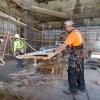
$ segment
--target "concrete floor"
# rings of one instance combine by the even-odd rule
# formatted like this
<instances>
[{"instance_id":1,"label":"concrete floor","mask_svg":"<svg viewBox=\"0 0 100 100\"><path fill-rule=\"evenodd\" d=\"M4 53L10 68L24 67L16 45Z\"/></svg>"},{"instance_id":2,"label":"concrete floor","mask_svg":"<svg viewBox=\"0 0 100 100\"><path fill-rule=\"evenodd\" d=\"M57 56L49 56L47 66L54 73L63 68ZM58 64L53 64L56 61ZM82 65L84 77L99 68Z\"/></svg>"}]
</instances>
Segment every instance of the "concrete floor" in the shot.
<instances>
[{"instance_id":1,"label":"concrete floor","mask_svg":"<svg viewBox=\"0 0 100 100\"><path fill-rule=\"evenodd\" d=\"M19 90L21 94L25 96L25 100L73 100L72 96L70 95L64 94L62 91L63 89L67 87L68 89L68 82L64 80L54 80L56 81L52 81L51 84L47 85L39 86L32 87L34 86L28 87L23 87L19 89L21 90ZM96 81L100 81L100 73L96 70L89 69L85 69L85 78L87 91L89 96L89 100L100 100L100 85L97 85L92 82ZM15 61L13 59L12 61L8 61L7 60L6 65L2 66L0 66L0 81L2 81L9 82L13 80L9 78L8 79L9 74L11 74L24 69L17 69L15 65ZM86 93L87 92L83 93L80 91L78 91L77 100L88 100ZM30 67L30 65L27 66ZM99 68L98 70L100 70Z\"/></svg>"}]
</instances>

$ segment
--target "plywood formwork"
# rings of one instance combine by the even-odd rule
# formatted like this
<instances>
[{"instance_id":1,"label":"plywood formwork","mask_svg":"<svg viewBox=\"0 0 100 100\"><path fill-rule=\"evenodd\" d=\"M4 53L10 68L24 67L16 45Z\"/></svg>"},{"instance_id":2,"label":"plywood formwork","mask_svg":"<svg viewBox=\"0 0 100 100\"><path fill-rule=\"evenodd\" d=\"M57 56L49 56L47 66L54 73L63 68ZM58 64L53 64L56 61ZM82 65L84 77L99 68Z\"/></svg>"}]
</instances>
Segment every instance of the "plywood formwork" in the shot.
<instances>
[{"instance_id":1,"label":"plywood formwork","mask_svg":"<svg viewBox=\"0 0 100 100\"><path fill-rule=\"evenodd\" d=\"M16 56L16 58L21 59L34 59L34 66L38 65L37 64L37 60L41 60L39 59L44 60L48 60L52 58L58 54L65 49L63 48L55 52L52 51L48 52L39 51L30 53L28 53L21 55Z\"/></svg>"}]
</instances>

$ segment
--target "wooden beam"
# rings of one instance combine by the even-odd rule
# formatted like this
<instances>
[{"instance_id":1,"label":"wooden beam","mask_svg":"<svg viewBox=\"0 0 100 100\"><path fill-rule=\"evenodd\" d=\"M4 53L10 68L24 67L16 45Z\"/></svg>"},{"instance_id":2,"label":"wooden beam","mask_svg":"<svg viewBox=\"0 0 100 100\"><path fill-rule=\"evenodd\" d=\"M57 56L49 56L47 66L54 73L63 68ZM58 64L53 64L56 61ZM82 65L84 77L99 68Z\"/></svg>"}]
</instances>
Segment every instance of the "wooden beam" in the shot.
<instances>
[{"instance_id":1,"label":"wooden beam","mask_svg":"<svg viewBox=\"0 0 100 100\"><path fill-rule=\"evenodd\" d=\"M19 0L11 0L11 2L15 3L17 6L23 9L25 8L21 5L21 4Z\"/></svg>"},{"instance_id":2,"label":"wooden beam","mask_svg":"<svg viewBox=\"0 0 100 100\"><path fill-rule=\"evenodd\" d=\"M38 29L34 27L33 26L33 31L39 32L41 33L43 32Z\"/></svg>"},{"instance_id":3,"label":"wooden beam","mask_svg":"<svg viewBox=\"0 0 100 100\"><path fill-rule=\"evenodd\" d=\"M57 17L63 18L67 18L67 15L64 13L52 10L49 10L44 8L33 6L32 7L32 11L34 11L40 13L46 14Z\"/></svg>"},{"instance_id":4,"label":"wooden beam","mask_svg":"<svg viewBox=\"0 0 100 100\"><path fill-rule=\"evenodd\" d=\"M72 15L68 15L64 13L52 10L49 10L44 8L33 6L32 7L32 11L35 12L43 14L47 14L51 16L52 18L53 16L56 17L64 19L70 19L68 18L78 19L87 19L92 17L95 18L100 18L100 13L97 12L85 13L84 12L79 14L74 14L71 16Z\"/></svg>"},{"instance_id":5,"label":"wooden beam","mask_svg":"<svg viewBox=\"0 0 100 100\"><path fill-rule=\"evenodd\" d=\"M19 26L25 26L23 27L28 26L26 24L16 20L17 19L7 14L0 11L0 18L7 20L10 22L11 22Z\"/></svg>"}]
</instances>

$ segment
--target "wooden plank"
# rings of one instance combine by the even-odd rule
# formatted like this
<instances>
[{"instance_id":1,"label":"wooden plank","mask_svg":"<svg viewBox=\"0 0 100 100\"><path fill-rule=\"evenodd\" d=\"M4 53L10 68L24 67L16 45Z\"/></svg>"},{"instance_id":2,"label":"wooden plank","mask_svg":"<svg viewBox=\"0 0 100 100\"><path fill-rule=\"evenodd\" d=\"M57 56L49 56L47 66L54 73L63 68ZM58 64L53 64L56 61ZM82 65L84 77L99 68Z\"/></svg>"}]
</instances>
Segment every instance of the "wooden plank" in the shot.
<instances>
[{"instance_id":1,"label":"wooden plank","mask_svg":"<svg viewBox=\"0 0 100 100\"><path fill-rule=\"evenodd\" d=\"M28 58L37 59L41 59L45 60L50 59L65 49L63 48L58 51L54 52L50 52L46 53L42 51L35 52L29 53L22 55L15 56L17 57L15 58L22 59L30 59Z\"/></svg>"},{"instance_id":2,"label":"wooden plank","mask_svg":"<svg viewBox=\"0 0 100 100\"><path fill-rule=\"evenodd\" d=\"M19 57L23 56L24 57L31 56L41 56L41 55L45 56L46 55L47 57L48 53L45 53L41 51L39 51L35 52L27 53L25 54L17 56Z\"/></svg>"},{"instance_id":3,"label":"wooden plank","mask_svg":"<svg viewBox=\"0 0 100 100\"><path fill-rule=\"evenodd\" d=\"M30 73L20 73L10 74L10 76L23 76L21 75L25 76L30 75L34 75L36 73L32 72L28 72Z\"/></svg>"}]
</instances>

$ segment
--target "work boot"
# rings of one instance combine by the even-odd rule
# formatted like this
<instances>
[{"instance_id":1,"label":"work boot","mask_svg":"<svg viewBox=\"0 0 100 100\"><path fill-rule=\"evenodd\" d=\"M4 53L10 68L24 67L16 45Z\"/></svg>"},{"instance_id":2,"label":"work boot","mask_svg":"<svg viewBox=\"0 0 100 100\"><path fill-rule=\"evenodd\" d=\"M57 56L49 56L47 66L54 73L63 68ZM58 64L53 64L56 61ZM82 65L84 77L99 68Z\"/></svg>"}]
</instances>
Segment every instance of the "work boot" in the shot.
<instances>
[{"instance_id":1,"label":"work boot","mask_svg":"<svg viewBox=\"0 0 100 100\"><path fill-rule=\"evenodd\" d=\"M78 94L76 92L72 92L68 89L63 89L63 93L67 94L76 95Z\"/></svg>"},{"instance_id":2,"label":"work boot","mask_svg":"<svg viewBox=\"0 0 100 100\"><path fill-rule=\"evenodd\" d=\"M85 92L86 90L86 88L84 87L78 87L78 88L81 92Z\"/></svg>"},{"instance_id":3,"label":"work boot","mask_svg":"<svg viewBox=\"0 0 100 100\"><path fill-rule=\"evenodd\" d=\"M21 68L21 66L20 65L16 65L16 68Z\"/></svg>"},{"instance_id":4,"label":"work boot","mask_svg":"<svg viewBox=\"0 0 100 100\"><path fill-rule=\"evenodd\" d=\"M87 90L85 89L78 89L82 92L85 92Z\"/></svg>"}]
</instances>

